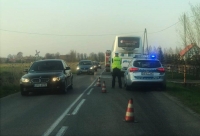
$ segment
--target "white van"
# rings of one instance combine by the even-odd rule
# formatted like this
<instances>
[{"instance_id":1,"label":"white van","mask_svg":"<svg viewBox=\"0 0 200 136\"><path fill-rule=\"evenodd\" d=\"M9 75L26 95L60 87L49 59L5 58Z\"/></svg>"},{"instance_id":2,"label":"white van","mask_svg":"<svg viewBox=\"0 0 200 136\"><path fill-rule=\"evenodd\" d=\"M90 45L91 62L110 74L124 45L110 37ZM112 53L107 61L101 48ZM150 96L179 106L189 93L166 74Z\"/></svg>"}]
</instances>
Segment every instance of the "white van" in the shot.
<instances>
[{"instance_id":1,"label":"white van","mask_svg":"<svg viewBox=\"0 0 200 136\"><path fill-rule=\"evenodd\" d=\"M117 52L119 53L119 57L122 58L122 70L120 71L124 72L127 68L129 63L133 58L136 54L141 54L142 56L143 52L142 40L140 36L116 36L114 42L114 43L111 50L111 55L110 60L112 66L112 59L115 55L115 52ZM110 65L110 70L112 73L112 68Z\"/></svg>"}]
</instances>

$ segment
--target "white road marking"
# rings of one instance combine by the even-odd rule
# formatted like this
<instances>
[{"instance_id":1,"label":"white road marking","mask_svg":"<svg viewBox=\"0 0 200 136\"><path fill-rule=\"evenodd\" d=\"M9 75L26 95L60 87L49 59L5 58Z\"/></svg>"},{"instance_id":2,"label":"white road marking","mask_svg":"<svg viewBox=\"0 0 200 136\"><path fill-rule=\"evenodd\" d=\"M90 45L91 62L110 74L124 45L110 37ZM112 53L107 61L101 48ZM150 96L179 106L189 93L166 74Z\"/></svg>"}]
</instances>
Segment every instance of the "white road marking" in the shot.
<instances>
[{"instance_id":1,"label":"white road marking","mask_svg":"<svg viewBox=\"0 0 200 136\"><path fill-rule=\"evenodd\" d=\"M57 136L63 136L66 131L68 128L68 126L62 126L61 128L56 135Z\"/></svg>"},{"instance_id":2,"label":"white road marking","mask_svg":"<svg viewBox=\"0 0 200 136\"><path fill-rule=\"evenodd\" d=\"M72 115L75 115L78 111L82 105L85 101L85 99L82 99L82 100L77 106L72 113Z\"/></svg>"},{"instance_id":3,"label":"white road marking","mask_svg":"<svg viewBox=\"0 0 200 136\"><path fill-rule=\"evenodd\" d=\"M85 89L82 94L80 94L78 98L70 105L58 119L51 125L43 135L44 136L49 136L50 134L62 120L67 114L68 116L68 113L71 109L76 103L83 95L94 83L94 82L98 79L94 80L92 84Z\"/></svg>"},{"instance_id":4,"label":"white road marking","mask_svg":"<svg viewBox=\"0 0 200 136\"><path fill-rule=\"evenodd\" d=\"M88 91L87 95L90 95L91 91L92 93L93 88L91 88L89 92Z\"/></svg>"}]
</instances>

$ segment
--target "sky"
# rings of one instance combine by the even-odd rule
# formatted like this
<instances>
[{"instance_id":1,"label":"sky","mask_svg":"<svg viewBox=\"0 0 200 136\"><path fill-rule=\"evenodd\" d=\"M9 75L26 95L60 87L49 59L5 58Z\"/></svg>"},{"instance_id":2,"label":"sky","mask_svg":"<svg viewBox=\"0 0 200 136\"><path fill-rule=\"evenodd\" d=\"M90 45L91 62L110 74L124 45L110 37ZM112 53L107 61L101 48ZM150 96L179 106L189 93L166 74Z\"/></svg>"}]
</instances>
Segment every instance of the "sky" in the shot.
<instances>
[{"instance_id":1,"label":"sky","mask_svg":"<svg viewBox=\"0 0 200 136\"><path fill-rule=\"evenodd\" d=\"M46 53L66 55L72 50L78 53L88 53L86 54L104 52L111 49L115 36L120 35L127 35L144 37L144 30L147 29L147 35L148 45L158 47L175 49L175 47L185 47L181 44L181 40L178 32L176 31L182 29L179 20L181 15L191 12L190 4L195 5L200 4L200 0L98 0L100 1L92 0L0 0L0 57L6 57L10 54L15 56L18 52L22 52L24 56L35 56L36 50L40 52L39 55L44 57Z\"/></svg>"}]
</instances>

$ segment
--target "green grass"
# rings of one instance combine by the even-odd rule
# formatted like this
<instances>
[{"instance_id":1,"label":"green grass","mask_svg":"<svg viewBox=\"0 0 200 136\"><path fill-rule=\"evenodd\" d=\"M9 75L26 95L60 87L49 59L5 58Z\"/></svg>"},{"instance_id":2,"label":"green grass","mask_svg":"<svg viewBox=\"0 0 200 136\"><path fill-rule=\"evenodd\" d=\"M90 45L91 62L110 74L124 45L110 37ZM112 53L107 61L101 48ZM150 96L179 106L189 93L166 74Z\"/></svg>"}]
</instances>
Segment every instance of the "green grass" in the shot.
<instances>
[{"instance_id":1,"label":"green grass","mask_svg":"<svg viewBox=\"0 0 200 136\"><path fill-rule=\"evenodd\" d=\"M168 81L167 86L167 93L177 98L185 105L197 113L200 114L200 86L190 87L184 87L184 86L172 83L169 83Z\"/></svg>"},{"instance_id":2,"label":"green grass","mask_svg":"<svg viewBox=\"0 0 200 136\"><path fill-rule=\"evenodd\" d=\"M19 92L20 88L19 85L8 84L6 85L0 86L0 98L7 96L14 93Z\"/></svg>"}]
</instances>

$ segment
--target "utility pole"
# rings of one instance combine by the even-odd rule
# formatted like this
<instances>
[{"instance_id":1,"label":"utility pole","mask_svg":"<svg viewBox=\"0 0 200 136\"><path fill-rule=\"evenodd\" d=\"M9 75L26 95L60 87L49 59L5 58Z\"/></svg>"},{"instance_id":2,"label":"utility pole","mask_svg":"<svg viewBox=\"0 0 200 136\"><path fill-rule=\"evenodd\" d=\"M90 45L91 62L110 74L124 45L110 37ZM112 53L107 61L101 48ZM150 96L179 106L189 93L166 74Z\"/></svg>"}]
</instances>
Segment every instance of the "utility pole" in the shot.
<instances>
[{"instance_id":1,"label":"utility pole","mask_svg":"<svg viewBox=\"0 0 200 136\"><path fill-rule=\"evenodd\" d=\"M185 47L187 47L186 36L186 15L184 13L184 41ZM184 84L186 84L186 62L187 56L185 56L185 60L184 64L185 62L184 67Z\"/></svg>"},{"instance_id":2,"label":"utility pole","mask_svg":"<svg viewBox=\"0 0 200 136\"><path fill-rule=\"evenodd\" d=\"M147 49L147 55L149 55L148 46L147 33L147 31L145 27L144 35L143 48L143 55L145 52L145 48L144 50L145 44L146 41Z\"/></svg>"}]
</instances>

